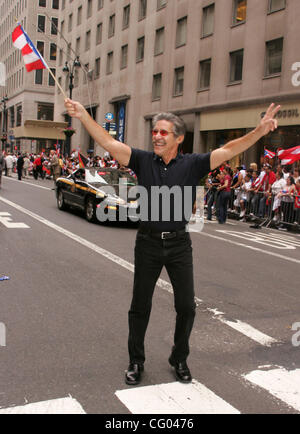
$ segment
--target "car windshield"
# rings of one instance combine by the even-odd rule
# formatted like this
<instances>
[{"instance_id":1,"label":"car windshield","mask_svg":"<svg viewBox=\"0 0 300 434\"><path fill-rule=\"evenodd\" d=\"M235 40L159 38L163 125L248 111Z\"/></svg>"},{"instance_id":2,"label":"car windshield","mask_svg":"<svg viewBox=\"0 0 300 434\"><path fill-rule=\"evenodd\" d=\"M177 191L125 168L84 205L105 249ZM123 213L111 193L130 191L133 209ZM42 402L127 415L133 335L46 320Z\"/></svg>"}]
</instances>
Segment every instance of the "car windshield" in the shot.
<instances>
[{"instance_id":1,"label":"car windshield","mask_svg":"<svg viewBox=\"0 0 300 434\"><path fill-rule=\"evenodd\" d=\"M136 185L136 181L134 177L129 174L128 172L116 169L100 169L94 168L92 169L86 169L86 182L91 183L113 184L117 184L121 183L127 185Z\"/></svg>"}]
</instances>

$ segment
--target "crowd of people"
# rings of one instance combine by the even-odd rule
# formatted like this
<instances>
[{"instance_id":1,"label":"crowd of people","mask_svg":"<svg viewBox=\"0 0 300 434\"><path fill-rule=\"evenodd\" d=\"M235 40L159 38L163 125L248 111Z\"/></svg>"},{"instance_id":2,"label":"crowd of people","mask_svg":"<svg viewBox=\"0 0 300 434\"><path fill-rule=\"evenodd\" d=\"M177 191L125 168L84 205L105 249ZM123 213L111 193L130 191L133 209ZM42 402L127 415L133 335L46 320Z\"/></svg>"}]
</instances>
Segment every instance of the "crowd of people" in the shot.
<instances>
[{"instance_id":1,"label":"crowd of people","mask_svg":"<svg viewBox=\"0 0 300 434\"><path fill-rule=\"evenodd\" d=\"M220 224L225 224L229 212L235 215L245 221L247 216L251 218L258 218L262 219L267 217L284 228L286 223L291 224L300 224L300 184L299 167L283 167L279 165L273 168L269 163L265 162L261 170L259 171L256 163L252 163L248 169L244 166L232 168L225 163L219 168L210 173L206 181L207 194L206 195L207 219L212 221L212 215L215 214Z\"/></svg>"},{"instance_id":2,"label":"crowd of people","mask_svg":"<svg viewBox=\"0 0 300 434\"><path fill-rule=\"evenodd\" d=\"M16 154L8 152L7 154L2 154L2 170L5 176L11 177L13 173L17 173L19 180L33 176L36 180L39 178L43 179L47 178L51 178L55 181L60 176L68 176L80 167L79 154L77 151L73 151L69 158L59 155L55 150L51 150L49 153L31 154ZM119 169L120 165L117 161L113 160L109 154L105 152L104 157L97 156L93 157L87 157L85 164L86 167L97 167L102 168L109 167Z\"/></svg>"}]
</instances>

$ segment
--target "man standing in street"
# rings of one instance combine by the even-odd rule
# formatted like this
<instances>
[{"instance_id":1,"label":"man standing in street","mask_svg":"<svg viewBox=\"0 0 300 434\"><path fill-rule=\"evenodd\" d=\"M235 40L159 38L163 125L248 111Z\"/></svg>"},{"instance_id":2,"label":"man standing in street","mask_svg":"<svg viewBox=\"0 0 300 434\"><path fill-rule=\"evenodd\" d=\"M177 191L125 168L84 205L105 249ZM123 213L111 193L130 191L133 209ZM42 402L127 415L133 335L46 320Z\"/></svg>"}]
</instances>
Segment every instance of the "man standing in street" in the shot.
<instances>
[{"instance_id":1,"label":"man standing in street","mask_svg":"<svg viewBox=\"0 0 300 434\"><path fill-rule=\"evenodd\" d=\"M58 177L59 177L61 173L61 169L58 156L54 150L51 150L50 153L50 159L51 173L53 177L54 183L56 186L56 181Z\"/></svg>"},{"instance_id":2,"label":"man standing in street","mask_svg":"<svg viewBox=\"0 0 300 434\"><path fill-rule=\"evenodd\" d=\"M11 154L9 152L5 159L6 162L7 174L8 177L11 177L12 173L13 165L13 158Z\"/></svg>"},{"instance_id":3,"label":"man standing in street","mask_svg":"<svg viewBox=\"0 0 300 434\"><path fill-rule=\"evenodd\" d=\"M24 163L24 159L21 153L19 153L18 156L17 162L17 166L18 180L21 181L22 179Z\"/></svg>"},{"instance_id":4,"label":"man standing in street","mask_svg":"<svg viewBox=\"0 0 300 434\"><path fill-rule=\"evenodd\" d=\"M151 312L153 291L163 267L167 269L174 290L175 308L177 313L173 347L169 359L170 365L174 368L176 379L186 384L193 380L186 361L189 354L189 340L193 325L195 313L192 248L190 236L186 229L188 220L184 214L181 220L166 218L160 212L158 221L145 220L141 222L136 239L133 296L129 314L129 336L128 340L129 366L125 376L125 382L129 385L136 385L140 383L145 360L144 340ZM153 152L134 149L116 140L95 122L80 103L66 99L65 105L69 115L79 119L90 135L116 160L122 165L130 167L137 175L139 185L151 192L151 186L179 187L183 193L186 187L195 189L200 179L219 166L224 162L245 151L265 135L277 128L277 122L274 117L280 108L271 105L255 130L240 138L229 142L223 147L206 154L182 154L178 151L185 137L185 125L180 118L170 113L161 113L154 117L152 134ZM175 216L178 204L175 200L170 205L170 216ZM151 217L151 208L147 213ZM190 214L192 213L192 200Z\"/></svg>"}]
</instances>

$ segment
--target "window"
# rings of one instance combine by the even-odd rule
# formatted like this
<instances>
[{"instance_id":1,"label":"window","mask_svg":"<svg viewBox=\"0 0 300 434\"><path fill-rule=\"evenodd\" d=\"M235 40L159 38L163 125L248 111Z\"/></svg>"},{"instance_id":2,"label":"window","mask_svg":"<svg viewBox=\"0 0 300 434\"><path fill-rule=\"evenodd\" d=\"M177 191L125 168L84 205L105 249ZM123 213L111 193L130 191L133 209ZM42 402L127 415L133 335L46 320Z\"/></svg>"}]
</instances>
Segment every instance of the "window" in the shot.
<instances>
[{"instance_id":1,"label":"window","mask_svg":"<svg viewBox=\"0 0 300 434\"><path fill-rule=\"evenodd\" d=\"M100 23L97 25L96 34L96 43L97 45L101 43L102 41L102 23Z\"/></svg>"},{"instance_id":2,"label":"window","mask_svg":"<svg viewBox=\"0 0 300 434\"><path fill-rule=\"evenodd\" d=\"M161 9L165 7L167 3L167 0L157 0L157 10Z\"/></svg>"},{"instance_id":3,"label":"window","mask_svg":"<svg viewBox=\"0 0 300 434\"><path fill-rule=\"evenodd\" d=\"M16 107L16 127L21 126L22 122L22 106L21 104Z\"/></svg>"},{"instance_id":4,"label":"window","mask_svg":"<svg viewBox=\"0 0 300 434\"><path fill-rule=\"evenodd\" d=\"M243 63L243 58L244 50L239 50L234 52L230 53L230 83L242 81Z\"/></svg>"},{"instance_id":5,"label":"window","mask_svg":"<svg viewBox=\"0 0 300 434\"><path fill-rule=\"evenodd\" d=\"M265 75L268 76L276 74L280 74L282 69L282 65L283 43L283 38L280 38L266 43L266 66Z\"/></svg>"},{"instance_id":6,"label":"window","mask_svg":"<svg viewBox=\"0 0 300 434\"><path fill-rule=\"evenodd\" d=\"M211 69L211 59L207 59L200 62L199 75L199 89L206 89L210 87Z\"/></svg>"},{"instance_id":7,"label":"window","mask_svg":"<svg viewBox=\"0 0 300 434\"><path fill-rule=\"evenodd\" d=\"M77 24L78 26L81 25L82 21L82 6L80 6L79 8L78 6L77 15Z\"/></svg>"},{"instance_id":8,"label":"window","mask_svg":"<svg viewBox=\"0 0 300 434\"><path fill-rule=\"evenodd\" d=\"M155 74L153 77L153 81L152 96L152 100L159 100L161 97L161 91L162 79L162 75L160 72L159 74Z\"/></svg>"},{"instance_id":9,"label":"window","mask_svg":"<svg viewBox=\"0 0 300 434\"><path fill-rule=\"evenodd\" d=\"M129 27L130 19L130 5L128 5L124 7L123 12L123 29L124 29Z\"/></svg>"},{"instance_id":10,"label":"window","mask_svg":"<svg viewBox=\"0 0 300 434\"><path fill-rule=\"evenodd\" d=\"M98 10L102 9L103 7L104 0L98 0Z\"/></svg>"},{"instance_id":11,"label":"window","mask_svg":"<svg viewBox=\"0 0 300 434\"><path fill-rule=\"evenodd\" d=\"M59 0L52 0L52 8L58 10L59 10Z\"/></svg>"},{"instance_id":12,"label":"window","mask_svg":"<svg viewBox=\"0 0 300 434\"><path fill-rule=\"evenodd\" d=\"M81 39L79 36L76 40L76 44L75 49L76 55L79 56L80 54L80 49Z\"/></svg>"},{"instance_id":13,"label":"window","mask_svg":"<svg viewBox=\"0 0 300 434\"><path fill-rule=\"evenodd\" d=\"M92 0L88 0L87 5L87 18L90 18L92 15Z\"/></svg>"},{"instance_id":14,"label":"window","mask_svg":"<svg viewBox=\"0 0 300 434\"><path fill-rule=\"evenodd\" d=\"M45 31L45 16L41 15L38 15L38 31L42 33L46 32Z\"/></svg>"},{"instance_id":15,"label":"window","mask_svg":"<svg viewBox=\"0 0 300 434\"><path fill-rule=\"evenodd\" d=\"M95 61L95 78L98 78L100 75L100 58L97 58Z\"/></svg>"},{"instance_id":16,"label":"window","mask_svg":"<svg viewBox=\"0 0 300 434\"><path fill-rule=\"evenodd\" d=\"M179 96L183 94L184 84L184 67L182 67L175 69L174 86L173 96Z\"/></svg>"},{"instance_id":17,"label":"window","mask_svg":"<svg viewBox=\"0 0 300 434\"><path fill-rule=\"evenodd\" d=\"M177 23L176 42L176 47L178 47L182 46L186 44L187 23L187 17L185 17L183 18L178 20Z\"/></svg>"},{"instance_id":18,"label":"window","mask_svg":"<svg viewBox=\"0 0 300 434\"><path fill-rule=\"evenodd\" d=\"M72 31L73 23L73 14L70 14L69 16L68 27L68 31L70 32Z\"/></svg>"},{"instance_id":19,"label":"window","mask_svg":"<svg viewBox=\"0 0 300 434\"><path fill-rule=\"evenodd\" d=\"M109 21L109 25L108 36L109 38L114 36L115 32L115 14L112 14L114 15L110 16Z\"/></svg>"},{"instance_id":20,"label":"window","mask_svg":"<svg viewBox=\"0 0 300 434\"><path fill-rule=\"evenodd\" d=\"M247 4L247 0L234 0L234 5L233 24L235 24L233 25L242 23L246 21Z\"/></svg>"},{"instance_id":21,"label":"window","mask_svg":"<svg viewBox=\"0 0 300 434\"><path fill-rule=\"evenodd\" d=\"M10 118L10 127L13 128L15 123L15 113L14 106L13 106L9 108Z\"/></svg>"},{"instance_id":22,"label":"window","mask_svg":"<svg viewBox=\"0 0 300 434\"><path fill-rule=\"evenodd\" d=\"M85 50L88 51L90 49L91 35L91 31L89 30L90 31L86 32Z\"/></svg>"},{"instance_id":23,"label":"window","mask_svg":"<svg viewBox=\"0 0 300 434\"><path fill-rule=\"evenodd\" d=\"M44 42L40 41L37 41L37 48L40 54L44 57Z\"/></svg>"},{"instance_id":24,"label":"window","mask_svg":"<svg viewBox=\"0 0 300 434\"><path fill-rule=\"evenodd\" d=\"M139 20L141 20L145 18L146 18L147 12L147 0L139 0Z\"/></svg>"},{"instance_id":25,"label":"window","mask_svg":"<svg viewBox=\"0 0 300 434\"><path fill-rule=\"evenodd\" d=\"M138 62L143 60L144 58L144 53L145 37L142 37L138 39L137 44L137 48L136 61Z\"/></svg>"},{"instance_id":26,"label":"window","mask_svg":"<svg viewBox=\"0 0 300 434\"><path fill-rule=\"evenodd\" d=\"M48 81L48 85L51 86L55 86L55 81L51 74L49 73ZM54 68L50 68L50 69L54 76L56 75L56 69Z\"/></svg>"},{"instance_id":27,"label":"window","mask_svg":"<svg viewBox=\"0 0 300 434\"><path fill-rule=\"evenodd\" d=\"M50 60L56 60L57 54L57 48L55 43L50 43Z\"/></svg>"},{"instance_id":28,"label":"window","mask_svg":"<svg viewBox=\"0 0 300 434\"><path fill-rule=\"evenodd\" d=\"M52 17L51 22L51 34L53 35L57 35L58 23L58 18Z\"/></svg>"},{"instance_id":29,"label":"window","mask_svg":"<svg viewBox=\"0 0 300 434\"><path fill-rule=\"evenodd\" d=\"M155 46L154 50L154 54L157 55L162 54L164 50L164 37L165 31L164 27L157 30L156 31Z\"/></svg>"},{"instance_id":30,"label":"window","mask_svg":"<svg viewBox=\"0 0 300 434\"><path fill-rule=\"evenodd\" d=\"M44 84L43 83L43 69L39 69L41 70L36 70L35 73L35 84L40 85Z\"/></svg>"},{"instance_id":31,"label":"window","mask_svg":"<svg viewBox=\"0 0 300 434\"><path fill-rule=\"evenodd\" d=\"M215 5L213 4L209 6L204 8L203 7L203 12L202 31L202 37L205 37L213 34L214 30L214 17Z\"/></svg>"},{"instance_id":32,"label":"window","mask_svg":"<svg viewBox=\"0 0 300 434\"><path fill-rule=\"evenodd\" d=\"M39 6L42 7L46 7L46 0L39 0Z\"/></svg>"},{"instance_id":33,"label":"window","mask_svg":"<svg viewBox=\"0 0 300 434\"><path fill-rule=\"evenodd\" d=\"M127 44L123 46L122 45L121 52L121 61L120 68L123 69L127 67L128 61L128 44Z\"/></svg>"},{"instance_id":34,"label":"window","mask_svg":"<svg viewBox=\"0 0 300 434\"><path fill-rule=\"evenodd\" d=\"M40 120L48 120L53 121L54 115L54 104L38 103L37 110L37 119Z\"/></svg>"},{"instance_id":35,"label":"window","mask_svg":"<svg viewBox=\"0 0 300 434\"><path fill-rule=\"evenodd\" d=\"M107 56L106 75L107 73L107 75L112 73L113 71L113 52L109 52Z\"/></svg>"},{"instance_id":36,"label":"window","mask_svg":"<svg viewBox=\"0 0 300 434\"><path fill-rule=\"evenodd\" d=\"M269 0L269 12L275 12L284 9L286 6L286 0Z\"/></svg>"}]
</instances>

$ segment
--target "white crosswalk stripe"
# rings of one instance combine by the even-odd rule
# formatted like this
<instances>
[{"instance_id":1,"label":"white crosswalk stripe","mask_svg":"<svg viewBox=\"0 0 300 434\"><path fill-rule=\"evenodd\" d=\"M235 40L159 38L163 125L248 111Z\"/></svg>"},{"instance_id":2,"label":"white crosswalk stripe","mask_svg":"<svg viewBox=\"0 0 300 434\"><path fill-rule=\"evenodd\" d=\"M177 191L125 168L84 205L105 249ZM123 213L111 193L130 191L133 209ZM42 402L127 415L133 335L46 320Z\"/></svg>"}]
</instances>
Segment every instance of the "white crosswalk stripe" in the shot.
<instances>
[{"instance_id":1,"label":"white crosswalk stripe","mask_svg":"<svg viewBox=\"0 0 300 434\"><path fill-rule=\"evenodd\" d=\"M74 398L68 397L69 398L58 399L23 405L25 406L19 406L11 407L4 409L0 409L0 414L85 414L85 412L80 404Z\"/></svg>"}]
</instances>

